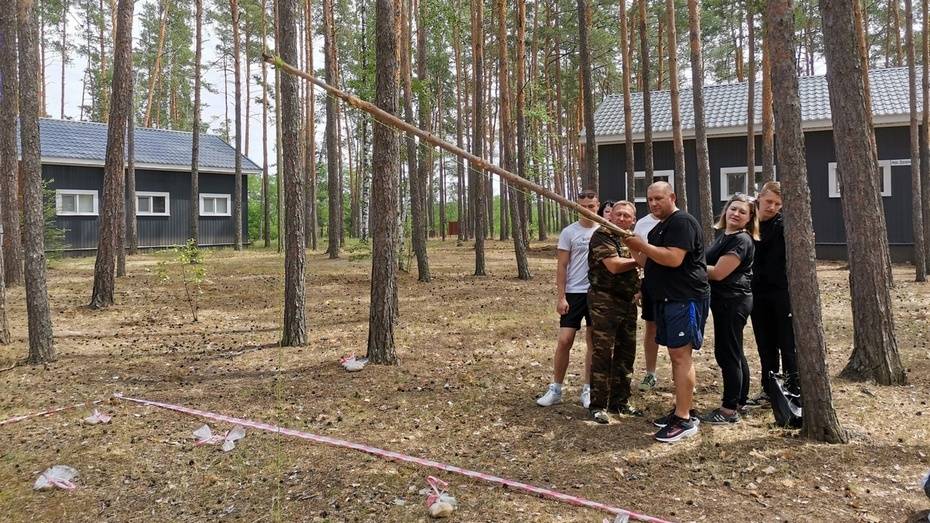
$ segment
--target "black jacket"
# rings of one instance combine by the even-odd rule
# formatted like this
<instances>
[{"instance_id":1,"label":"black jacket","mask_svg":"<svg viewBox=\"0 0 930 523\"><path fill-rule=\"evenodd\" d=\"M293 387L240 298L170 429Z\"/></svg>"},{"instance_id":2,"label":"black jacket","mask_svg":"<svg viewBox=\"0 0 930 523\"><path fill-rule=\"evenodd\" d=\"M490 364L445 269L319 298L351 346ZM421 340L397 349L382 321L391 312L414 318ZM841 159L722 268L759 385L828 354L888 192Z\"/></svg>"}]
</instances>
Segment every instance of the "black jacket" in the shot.
<instances>
[{"instance_id":1,"label":"black jacket","mask_svg":"<svg viewBox=\"0 0 930 523\"><path fill-rule=\"evenodd\" d=\"M754 292L764 292L789 289L786 273L786 258L783 215L779 213L773 218L760 224L760 240L755 242L755 254L753 266L752 288Z\"/></svg>"}]
</instances>

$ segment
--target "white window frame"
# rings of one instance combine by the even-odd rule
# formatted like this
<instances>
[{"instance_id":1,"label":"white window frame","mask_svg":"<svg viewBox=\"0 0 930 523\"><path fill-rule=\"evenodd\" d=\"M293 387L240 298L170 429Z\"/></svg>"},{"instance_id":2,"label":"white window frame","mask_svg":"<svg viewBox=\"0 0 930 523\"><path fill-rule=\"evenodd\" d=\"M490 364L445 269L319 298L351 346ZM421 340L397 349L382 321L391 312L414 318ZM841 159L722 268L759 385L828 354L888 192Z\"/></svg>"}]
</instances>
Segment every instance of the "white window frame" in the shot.
<instances>
[{"instance_id":1,"label":"white window frame","mask_svg":"<svg viewBox=\"0 0 930 523\"><path fill-rule=\"evenodd\" d=\"M137 191L136 194L137 199L136 206L136 216L170 216L170 193L166 192L144 191ZM142 198L147 197L151 198L158 197L165 197L165 212L157 212L151 211L145 212L139 210L138 201L140 197ZM154 209L154 205L150 205L150 209Z\"/></svg>"},{"instance_id":2,"label":"white window frame","mask_svg":"<svg viewBox=\"0 0 930 523\"><path fill-rule=\"evenodd\" d=\"M200 216L208 217L219 216L232 216L231 202L232 198L230 194L208 193L200 193L199 198L199 212ZM225 199L227 203L226 207L227 211L226 213L219 213L215 212L209 213L204 211L204 198L219 199Z\"/></svg>"},{"instance_id":3,"label":"white window frame","mask_svg":"<svg viewBox=\"0 0 930 523\"><path fill-rule=\"evenodd\" d=\"M675 170L654 170L653 173L654 181L656 177L667 177L667 181L672 186L673 192L675 184L674 178ZM634 179L645 179L645 171L634 171ZM647 202L647 197L635 197L635 203L643 203ZM634 182L634 195L635 193L635 180Z\"/></svg>"},{"instance_id":4,"label":"white window frame","mask_svg":"<svg viewBox=\"0 0 930 523\"><path fill-rule=\"evenodd\" d=\"M882 172L882 184L883 188L881 194L882 197L892 197L892 165L895 160L881 160L878 162ZM842 198L837 185L838 181L836 171L837 162L828 162L828 193L830 198Z\"/></svg>"},{"instance_id":5,"label":"white window frame","mask_svg":"<svg viewBox=\"0 0 930 523\"><path fill-rule=\"evenodd\" d=\"M764 169L759 165L754 166L753 178L751 183L748 174L747 166L722 167L719 174L720 186L720 201L726 202L737 192L748 195L752 194L749 190L750 184L755 193L755 173L760 173ZM734 192L729 186L729 175L735 173L746 173L745 182L746 186L741 189Z\"/></svg>"},{"instance_id":6,"label":"white window frame","mask_svg":"<svg viewBox=\"0 0 930 523\"><path fill-rule=\"evenodd\" d=\"M56 215L61 216L99 216L99 192L95 190L63 189L56 189ZM62 211L62 196L71 195L75 196L84 195L93 195L93 212L83 212L79 211L79 203L75 200L75 211Z\"/></svg>"}]
</instances>

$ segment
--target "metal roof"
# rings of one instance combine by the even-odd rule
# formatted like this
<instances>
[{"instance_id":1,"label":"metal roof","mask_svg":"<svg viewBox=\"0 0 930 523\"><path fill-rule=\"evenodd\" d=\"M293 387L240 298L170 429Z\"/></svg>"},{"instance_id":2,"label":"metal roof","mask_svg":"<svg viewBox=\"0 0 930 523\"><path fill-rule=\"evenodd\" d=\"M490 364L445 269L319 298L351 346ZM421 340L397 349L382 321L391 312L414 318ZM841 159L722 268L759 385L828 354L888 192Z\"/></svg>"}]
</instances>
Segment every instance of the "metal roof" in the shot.
<instances>
[{"instance_id":1,"label":"metal roof","mask_svg":"<svg viewBox=\"0 0 930 523\"><path fill-rule=\"evenodd\" d=\"M747 118L748 82L704 86L705 116L708 136L745 135ZM876 125L908 124L909 120L908 71L906 67L871 69L869 74L872 97L873 118ZM803 127L808 130L832 128L828 87L825 75L799 77L799 89ZM596 143L625 143L623 95L607 95L596 111L594 117ZM651 91L653 140L670 140L672 129L670 91ZM680 104L682 131L685 139L695 137L692 88L681 88L680 93ZM643 141L644 123L641 92L634 92L631 96L633 136L635 142ZM755 95L755 130L761 133L761 82L756 82ZM918 111L922 110L921 96L918 96ZM583 130L580 137L582 143L585 139Z\"/></svg>"},{"instance_id":2,"label":"metal roof","mask_svg":"<svg viewBox=\"0 0 930 523\"><path fill-rule=\"evenodd\" d=\"M104 123L42 118L39 121L42 164L54 164L104 166L108 126ZM190 171L191 163L192 132L135 127L135 168L144 169L179 171ZM235 149L218 136L207 134L200 134L199 171L207 173L234 173ZM243 155L242 160L242 172L246 174L258 174L262 172L262 168Z\"/></svg>"}]
</instances>

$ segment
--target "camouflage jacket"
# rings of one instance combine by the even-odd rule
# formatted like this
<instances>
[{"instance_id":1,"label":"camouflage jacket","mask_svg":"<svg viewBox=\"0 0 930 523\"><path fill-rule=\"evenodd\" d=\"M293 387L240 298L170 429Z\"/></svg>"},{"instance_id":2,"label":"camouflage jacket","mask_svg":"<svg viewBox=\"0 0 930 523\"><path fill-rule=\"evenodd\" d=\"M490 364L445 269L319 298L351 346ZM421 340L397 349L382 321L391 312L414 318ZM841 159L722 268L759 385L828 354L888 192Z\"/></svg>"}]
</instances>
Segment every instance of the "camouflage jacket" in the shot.
<instances>
[{"instance_id":1,"label":"camouflage jacket","mask_svg":"<svg viewBox=\"0 0 930 523\"><path fill-rule=\"evenodd\" d=\"M611 234L607 228L602 226L592 236L589 244L588 261L589 271L588 275L592 291L610 292L620 298L632 300L633 296L639 291L639 283L638 272L635 268L618 274L611 273L601 260L615 256L623 258L632 258L629 250L618 238Z\"/></svg>"}]
</instances>

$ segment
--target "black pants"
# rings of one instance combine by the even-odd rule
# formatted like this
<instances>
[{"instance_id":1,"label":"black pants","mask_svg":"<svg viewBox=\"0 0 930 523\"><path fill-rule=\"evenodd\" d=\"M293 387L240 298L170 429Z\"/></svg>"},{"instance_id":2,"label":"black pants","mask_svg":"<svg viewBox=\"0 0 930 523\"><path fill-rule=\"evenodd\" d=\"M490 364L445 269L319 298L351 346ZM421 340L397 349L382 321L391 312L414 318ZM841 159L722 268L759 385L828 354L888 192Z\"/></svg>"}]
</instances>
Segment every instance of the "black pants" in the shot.
<instances>
[{"instance_id":1,"label":"black pants","mask_svg":"<svg viewBox=\"0 0 930 523\"><path fill-rule=\"evenodd\" d=\"M768 378L770 372L789 374L794 374L798 372L790 300L787 290L770 291L754 293L754 301L751 319L760 359L763 390L771 396L771 384Z\"/></svg>"},{"instance_id":2,"label":"black pants","mask_svg":"<svg viewBox=\"0 0 930 523\"><path fill-rule=\"evenodd\" d=\"M753 298L750 294L728 299L711 298L711 309L713 316L715 339L715 358L722 372L723 382L722 407L735 410L741 405L747 404L750 380L750 372L743 348L743 331L752 310Z\"/></svg>"}]
</instances>

